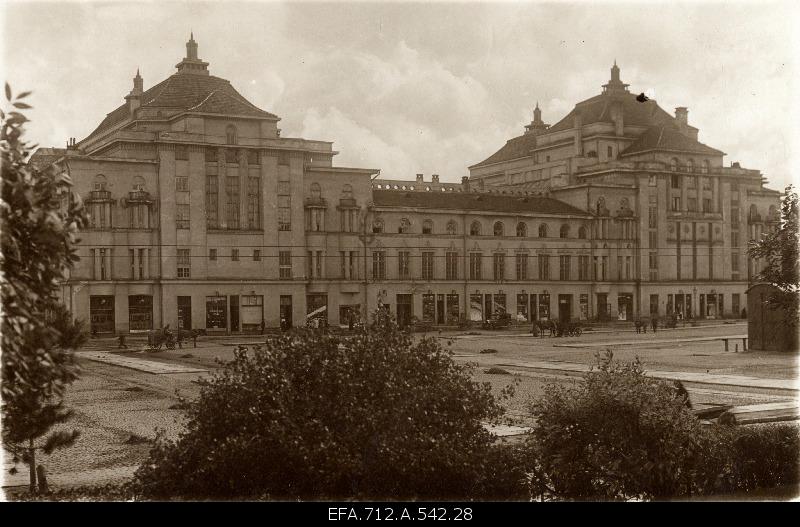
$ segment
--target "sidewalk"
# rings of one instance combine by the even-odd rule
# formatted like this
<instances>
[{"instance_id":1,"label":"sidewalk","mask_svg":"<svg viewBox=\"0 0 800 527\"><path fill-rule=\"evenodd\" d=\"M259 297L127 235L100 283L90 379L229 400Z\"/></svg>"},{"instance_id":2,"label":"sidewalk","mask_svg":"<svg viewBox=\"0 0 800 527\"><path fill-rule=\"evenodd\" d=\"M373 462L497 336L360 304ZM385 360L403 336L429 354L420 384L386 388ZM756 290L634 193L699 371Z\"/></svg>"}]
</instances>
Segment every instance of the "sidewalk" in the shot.
<instances>
[{"instance_id":1,"label":"sidewalk","mask_svg":"<svg viewBox=\"0 0 800 527\"><path fill-rule=\"evenodd\" d=\"M647 372L647 375L655 378L699 384L782 390L800 392L800 381L792 379L769 379L735 375L724 375L694 372L681 372L652 370ZM556 371L575 373L585 373L591 370L591 365L565 362L530 361L507 361L496 365L503 366L525 368L537 370Z\"/></svg>"},{"instance_id":2,"label":"sidewalk","mask_svg":"<svg viewBox=\"0 0 800 527\"><path fill-rule=\"evenodd\" d=\"M732 340L739 340L749 338L746 333L741 335L729 335L702 337L679 338L663 340L651 339L647 337L642 337L637 340L611 341L606 341L582 343L561 343L553 344L554 347L585 348L593 347L614 346L637 345L669 344L673 343L714 341L727 339Z\"/></svg>"}]
</instances>

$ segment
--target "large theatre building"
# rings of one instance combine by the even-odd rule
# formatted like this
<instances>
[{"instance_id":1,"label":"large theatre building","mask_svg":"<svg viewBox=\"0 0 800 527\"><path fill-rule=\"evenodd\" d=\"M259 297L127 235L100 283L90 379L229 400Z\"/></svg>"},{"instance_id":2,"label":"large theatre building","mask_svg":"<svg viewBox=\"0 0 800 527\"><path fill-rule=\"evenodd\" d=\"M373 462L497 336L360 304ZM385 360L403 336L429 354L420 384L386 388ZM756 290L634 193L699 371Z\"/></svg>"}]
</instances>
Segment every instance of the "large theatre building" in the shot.
<instances>
[{"instance_id":1,"label":"large theatre building","mask_svg":"<svg viewBox=\"0 0 800 527\"><path fill-rule=\"evenodd\" d=\"M620 319L677 312L696 317L738 316L745 303L744 293L758 263L746 261L745 243L776 224L779 193L764 188L760 172L722 165L723 153L697 142L697 129L688 125L684 108L673 118L651 101L640 103L620 81L617 67L602 94L581 103L555 126L543 125L538 108L526 132L474 167L459 185L418 178L407 181L376 180L377 169L335 167L331 142L281 137L277 116L252 105L225 80L211 75L192 38L175 74L146 90L138 73L124 103L107 116L89 136L62 149L42 148L33 157L35 164L54 164L69 174L90 216L90 226L81 233L80 260L62 287L63 302L97 334L147 330L167 325L225 333L254 332L266 327L305 325L309 320L339 326L384 305L404 324L415 318L435 325L451 325L506 312L519 322L545 318Z\"/></svg>"}]
</instances>

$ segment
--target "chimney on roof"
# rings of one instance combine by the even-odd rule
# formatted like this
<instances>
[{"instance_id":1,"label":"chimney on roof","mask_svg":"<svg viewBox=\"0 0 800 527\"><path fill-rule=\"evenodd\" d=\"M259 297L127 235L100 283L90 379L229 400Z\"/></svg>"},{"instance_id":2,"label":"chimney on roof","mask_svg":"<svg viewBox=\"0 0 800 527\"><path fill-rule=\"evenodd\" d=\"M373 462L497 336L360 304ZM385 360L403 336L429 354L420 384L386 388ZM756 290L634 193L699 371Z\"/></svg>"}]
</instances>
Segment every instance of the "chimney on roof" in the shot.
<instances>
[{"instance_id":1,"label":"chimney on roof","mask_svg":"<svg viewBox=\"0 0 800 527\"><path fill-rule=\"evenodd\" d=\"M688 107L675 107L675 118L678 122L681 128L688 126Z\"/></svg>"},{"instance_id":2,"label":"chimney on roof","mask_svg":"<svg viewBox=\"0 0 800 527\"><path fill-rule=\"evenodd\" d=\"M138 67L136 75L133 79L133 88L129 94L125 98L128 104L130 116L134 117L136 110L141 106L141 97L143 93L143 80L139 72Z\"/></svg>"},{"instance_id":3,"label":"chimney on roof","mask_svg":"<svg viewBox=\"0 0 800 527\"><path fill-rule=\"evenodd\" d=\"M424 178L422 173L417 173L416 176L416 182L420 183L424 182Z\"/></svg>"},{"instance_id":4,"label":"chimney on roof","mask_svg":"<svg viewBox=\"0 0 800 527\"><path fill-rule=\"evenodd\" d=\"M470 187L469 176L462 176L462 180L461 181L462 187L465 192L469 192L470 191Z\"/></svg>"},{"instance_id":5,"label":"chimney on roof","mask_svg":"<svg viewBox=\"0 0 800 527\"><path fill-rule=\"evenodd\" d=\"M432 183L439 183L439 175L437 174L432 174Z\"/></svg>"}]
</instances>

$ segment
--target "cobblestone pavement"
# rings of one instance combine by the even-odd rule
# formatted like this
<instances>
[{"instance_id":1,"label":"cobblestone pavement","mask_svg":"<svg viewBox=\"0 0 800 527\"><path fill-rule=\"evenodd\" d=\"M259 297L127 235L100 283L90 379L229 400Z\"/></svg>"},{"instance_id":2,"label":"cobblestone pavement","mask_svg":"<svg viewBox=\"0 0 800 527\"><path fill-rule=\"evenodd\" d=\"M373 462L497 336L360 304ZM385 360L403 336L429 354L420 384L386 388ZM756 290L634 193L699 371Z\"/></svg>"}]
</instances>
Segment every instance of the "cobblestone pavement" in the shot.
<instances>
[{"instance_id":1,"label":"cobblestone pavement","mask_svg":"<svg viewBox=\"0 0 800 527\"><path fill-rule=\"evenodd\" d=\"M180 395L191 399L197 397L200 388L194 381L208 373L154 373L86 359L89 352L108 352L119 358L150 363L147 369L164 372L185 368L212 372L232 356L235 345L263 342L264 336L249 337L200 338L196 348L190 344L182 349L147 352L142 342L128 340L128 350L117 350L116 340L92 340L86 350L78 354L83 371L82 377L68 391L67 403L75 410L76 416L65 428L78 428L83 435L74 446L40 458L47 468L49 481L54 485L100 484L126 481L148 453L156 428L162 428L167 437L175 438L182 428L183 412L177 405ZM602 342L641 339L643 343L649 340L680 339L744 333L742 324L718 324L639 335L625 326L588 332L576 339L531 337L527 328L495 332L473 331L429 332L427 336L442 337L442 343L450 345L457 361L476 363L474 378L480 382L488 382L496 393L511 382L516 383L516 396L505 402L510 423L526 426L531 424L529 406L542 392L546 383L579 383L582 370L594 361L594 353L606 349ZM651 347L626 346L612 349L618 358L627 360L639 355L648 371L699 372L714 375L733 375L789 380L797 378L797 358L783 354L755 352L740 353L724 352L722 342L701 341L697 342L651 343ZM720 384L686 383L694 405L732 404L737 405L782 401L796 396L796 391ZM21 467L22 473L12 477L4 474L3 486L27 485L27 472ZM571 340L586 343L598 343L596 347L576 349L554 346ZM545 370L524 367L524 363L546 362L555 368ZM492 366L504 369L507 373L491 374L485 372ZM577 368L558 368L559 363L581 366ZM497 353L481 354L485 348L493 348Z\"/></svg>"}]
</instances>

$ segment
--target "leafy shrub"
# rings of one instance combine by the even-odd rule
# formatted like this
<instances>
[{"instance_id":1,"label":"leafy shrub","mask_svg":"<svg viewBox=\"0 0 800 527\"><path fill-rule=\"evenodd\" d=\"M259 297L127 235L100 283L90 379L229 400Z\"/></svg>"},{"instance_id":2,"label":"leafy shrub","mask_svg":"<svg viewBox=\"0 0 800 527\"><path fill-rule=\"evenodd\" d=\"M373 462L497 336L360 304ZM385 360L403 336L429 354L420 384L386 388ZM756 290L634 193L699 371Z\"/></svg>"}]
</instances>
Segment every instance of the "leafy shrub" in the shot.
<instances>
[{"instance_id":1,"label":"leafy shrub","mask_svg":"<svg viewBox=\"0 0 800 527\"><path fill-rule=\"evenodd\" d=\"M549 385L542 399L531 407L538 423L532 432L531 443L535 457L539 484L547 487L550 493L560 498L615 500L636 498L645 499L680 495L688 491L700 441L701 425L685 404L685 400L670 384L646 376L638 359L630 363L617 363L609 350L604 357L597 355L597 366L585 376L585 382L573 386Z\"/></svg>"},{"instance_id":2,"label":"leafy shrub","mask_svg":"<svg viewBox=\"0 0 800 527\"><path fill-rule=\"evenodd\" d=\"M774 423L765 425L747 426L736 426L714 425L703 430L702 452L698 459L694 484L695 492L704 494L737 492L788 485L800 484L800 434L796 423Z\"/></svg>"},{"instance_id":3,"label":"leafy shrub","mask_svg":"<svg viewBox=\"0 0 800 527\"><path fill-rule=\"evenodd\" d=\"M199 399L187 410L188 426L175 442L159 437L146 462L135 472L135 491L147 497L200 496L266 496L274 498L439 498L468 496L478 486L492 440L481 421L497 419L502 411L486 384L479 385L471 379L471 367L455 363L435 338L426 338L414 343L408 333L399 331L394 322L381 317L368 329L346 339L307 330L270 340L264 348L237 348L234 358L209 380L202 381Z\"/></svg>"}]
</instances>

